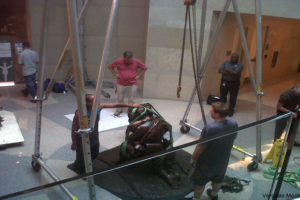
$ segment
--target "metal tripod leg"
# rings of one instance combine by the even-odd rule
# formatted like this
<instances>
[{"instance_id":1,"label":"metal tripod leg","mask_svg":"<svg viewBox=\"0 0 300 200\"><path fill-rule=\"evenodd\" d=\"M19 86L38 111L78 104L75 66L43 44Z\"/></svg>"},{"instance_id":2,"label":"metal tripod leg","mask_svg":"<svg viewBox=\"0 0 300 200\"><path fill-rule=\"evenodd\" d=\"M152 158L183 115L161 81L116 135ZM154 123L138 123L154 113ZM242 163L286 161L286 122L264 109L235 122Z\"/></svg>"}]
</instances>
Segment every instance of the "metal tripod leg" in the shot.
<instances>
[{"instance_id":1,"label":"metal tripod leg","mask_svg":"<svg viewBox=\"0 0 300 200\"><path fill-rule=\"evenodd\" d=\"M43 81L45 64L46 50L45 52L46 46L48 29L50 12L50 0L44 0L43 8L43 12L41 30L40 44L39 61L40 61L38 65L39 67L38 76L37 95L39 99L40 100L42 99L43 93ZM43 101L38 101L36 107L36 119L35 140L35 144L33 157L38 158L39 158L41 154L40 151L41 129L42 108L42 102ZM40 168L38 163L37 163L35 159L32 160L32 165L33 167L37 166L37 168Z\"/></svg>"},{"instance_id":2,"label":"metal tripod leg","mask_svg":"<svg viewBox=\"0 0 300 200\"><path fill-rule=\"evenodd\" d=\"M200 71L200 75L201 77L204 73L215 44L217 40L220 30L226 15L228 8L230 4L231 0L227 0L224 5L218 21L212 37L212 39L205 57L203 62L202 67ZM183 125L182 130L187 130L187 126L196 130L201 130L185 122L187 118L189 112L193 101L195 96L196 88L196 86L195 86L191 96L190 101L185 112L184 117L180 122L180 125ZM202 39L203 41L203 38L199 38Z\"/></svg>"},{"instance_id":3,"label":"metal tripod leg","mask_svg":"<svg viewBox=\"0 0 300 200\"><path fill-rule=\"evenodd\" d=\"M94 124L95 124L96 117L99 103L100 103L100 94L104 77L107 60L112 34L113 29L115 21L117 8L118 8L119 0L113 0L112 3L109 20L106 34L101 61L100 66L97 83L95 94L94 102L90 119L90 126Z\"/></svg>"},{"instance_id":4,"label":"metal tripod leg","mask_svg":"<svg viewBox=\"0 0 300 200\"><path fill-rule=\"evenodd\" d=\"M53 87L56 80L56 78L58 75L65 59L67 55L70 50L70 37L67 42L60 58L52 76L51 80L45 93L45 96L47 99ZM79 16L78 15L77 24L81 24L82 21L88 9L91 4L92 0L86 0L84 5Z\"/></svg>"},{"instance_id":5,"label":"metal tripod leg","mask_svg":"<svg viewBox=\"0 0 300 200\"><path fill-rule=\"evenodd\" d=\"M232 2L236 19L239 30L241 42L242 42L243 48L245 55L246 61L248 68L249 71L252 88L255 94L257 93L257 86L256 84L254 75L252 66L249 52L246 39L242 22L241 17L239 12L238 7L236 0L232 0Z\"/></svg>"},{"instance_id":6,"label":"metal tripod leg","mask_svg":"<svg viewBox=\"0 0 300 200\"><path fill-rule=\"evenodd\" d=\"M199 44L198 49L199 47L198 53L197 72L199 72L201 64L202 56L203 44L204 34L205 24L206 14L207 4L207 0L203 0L202 5L202 12L200 30L199 40ZM189 126L188 127L187 118L196 94L196 85L195 85L191 96L188 104L184 115L182 120L180 121L180 125L182 125L181 130L182 133L186 133L189 132L190 128L195 128L197 127ZM205 118L203 108L201 111L203 116ZM202 99L202 97L199 98ZM199 131L201 131L200 128ZM200 101L199 103L201 103ZM200 89L201 91L201 88ZM201 107L202 109L202 106Z\"/></svg>"},{"instance_id":7,"label":"metal tripod leg","mask_svg":"<svg viewBox=\"0 0 300 200\"><path fill-rule=\"evenodd\" d=\"M261 118L261 95L264 95L263 94L257 86L254 75L249 53L247 45L246 37L245 36L241 18L239 13L238 6L236 0L232 0L233 7L234 9L237 22L241 39L243 46L244 51L249 72L252 86L254 92L257 96L257 120L258 122ZM261 126L257 126L256 128L257 132L256 143L256 155L252 156L253 158L253 162L248 165L251 166L256 166L254 167L247 167L251 169L253 168L255 170L257 167L257 163L261 163L262 161L261 148ZM257 61L259 58L258 53L260 56L260 62L261 60L261 53L262 55L261 46L261 28L256 27L257 33L256 31L257 37L258 40L260 37L260 42L256 44L257 57ZM257 73L261 72L261 68L257 68ZM257 81L261 82L261 78L260 81L257 78ZM260 22L260 27L261 25L261 20ZM259 24L256 25L259 26Z\"/></svg>"},{"instance_id":8,"label":"metal tripod leg","mask_svg":"<svg viewBox=\"0 0 300 200\"><path fill-rule=\"evenodd\" d=\"M32 160L31 164L33 168L34 169L38 171L42 167L55 181L59 181L59 180L56 176L46 165L42 160L41 155L40 148L41 132L42 112L42 108L44 87L44 73L45 69L46 51L46 47L48 31L49 22L50 14L50 5L51 1L49 0L44 0L42 21L40 39L39 65L38 78L37 95L38 99L36 109L36 121L35 138L34 153L32 156ZM62 184L60 185L59 185L62 189L70 198L74 197L66 187Z\"/></svg>"},{"instance_id":9,"label":"metal tripod leg","mask_svg":"<svg viewBox=\"0 0 300 200\"><path fill-rule=\"evenodd\" d=\"M77 19L76 6L76 0L67 0L68 15L69 25L70 38L72 50L72 56L74 76L75 80L76 92L78 108L80 124L80 131L82 134L82 141L84 157L85 167L86 173L92 172L92 165L90 143L89 135L91 128L89 127L88 120L86 104L85 96L83 71L82 60L81 52L79 42L79 35ZM88 184L89 198L92 199L96 199L95 188L93 177L88 177L87 180Z\"/></svg>"},{"instance_id":10,"label":"metal tripod leg","mask_svg":"<svg viewBox=\"0 0 300 200\"><path fill-rule=\"evenodd\" d=\"M254 93L257 94L257 120L261 120L261 96L264 95L262 91L261 84L261 59L262 55L261 46L261 4L260 0L256 0L256 13L257 39L257 56L260 60L260 65L257 71L257 77L258 85L256 84L251 63L248 49L243 27L236 0L232 0L233 5L236 18L239 29L241 40L242 41L248 67L250 75L251 82ZM216 27L213 34L211 43L204 59L202 67L200 71L200 76L202 77L204 73L214 46L227 11L231 0L227 0L223 8L221 13ZM234 145L233 148L253 158L253 163L256 164L255 169L257 168L257 163L261 163L262 158L261 157L261 128L259 125L257 128L257 134L256 143L257 141L256 150L256 155L253 155ZM196 90L196 87L194 87L189 103L187 107L183 118L180 122L180 125L182 125L181 131L184 133L188 132L190 128L197 130L197 128L187 123L187 117L194 99Z\"/></svg>"},{"instance_id":11,"label":"metal tripod leg","mask_svg":"<svg viewBox=\"0 0 300 200\"><path fill-rule=\"evenodd\" d=\"M261 109L262 97L264 94L262 91L262 31L261 12L261 0L257 0L255 1L256 13L256 71L257 91L257 121L261 120ZM256 155L261 159L262 159L261 150L261 126L257 126L257 135L256 139L257 143L256 148Z\"/></svg>"}]
</instances>

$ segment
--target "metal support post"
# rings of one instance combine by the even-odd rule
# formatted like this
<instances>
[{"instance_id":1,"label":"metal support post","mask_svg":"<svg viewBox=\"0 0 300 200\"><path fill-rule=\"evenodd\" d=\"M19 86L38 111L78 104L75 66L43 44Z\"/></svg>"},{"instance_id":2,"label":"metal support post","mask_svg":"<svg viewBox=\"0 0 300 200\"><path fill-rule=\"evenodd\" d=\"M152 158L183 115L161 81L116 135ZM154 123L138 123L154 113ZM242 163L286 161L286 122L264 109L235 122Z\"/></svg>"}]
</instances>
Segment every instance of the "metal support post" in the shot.
<instances>
[{"instance_id":1,"label":"metal support post","mask_svg":"<svg viewBox=\"0 0 300 200\"><path fill-rule=\"evenodd\" d=\"M226 15L228 8L230 4L231 0L227 0L224 5L213 34L211 41L209 45L208 50L203 61L202 66L200 70L200 76L204 74L206 68L210 58L212 52L215 44L217 40L220 30ZM189 110L190 110L192 103L194 99L196 90L196 86L195 86L193 91L188 105L183 118L180 122L181 126L182 124L184 128L185 126L186 118L187 118ZM200 61L200 57L203 55L199 56L199 59ZM203 37L202 40L204 39ZM200 44L199 47L200 49ZM189 127L192 128L194 127ZM202 51L201 52L202 54Z\"/></svg>"},{"instance_id":2,"label":"metal support post","mask_svg":"<svg viewBox=\"0 0 300 200\"><path fill-rule=\"evenodd\" d=\"M108 56L109 50L112 34L113 29L116 16L117 7L118 7L119 0L113 0L112 3L108 25L103 50L100 67L98 77L95 95L92 111L90 119L90 127L93 127L95 123L96 119L97 111L99 107L100 100L100 96L103 80Z\"/></svg>"},{"instance_id":3,"label":"metal support post","mask_svg":"<svg viewBox=\"0 0 300 200\"><path fill-rule=\"evenodd\" d=\"M262 90L257 91L257 84L256 84L252 67L248 48L246 38L245 36L241 18L239 13L238 6L236 0L232 0L234 10L236 18L243 47L245 54L247 64L250 75L251 82L254 93L259 96L264 94L260 91ZM215 44L217 39L227 11L230 4L231 0L227 0L224 5L218 21L206 54L200 70L199 76L200 84L204 75L204 73L208 63ZM260 132L259 130L257 137L257 147L256 151L257 155L253 155L240 148L236 146L232 147L245 155L252 157L254 163L250 163L247 167L249 171L255 170L257 168L257 163L261 163L261 139ZM196 94L196 85L194 88L183 118L180 122L180 125L182 125L181 132L186 134L190 128L200 132L203 131L187 123L187 117ZM201 50L199 50L199 61L201 57L200 54ZM261 74L260 76L259 83L261 83ZM261 47L261 41L259 45ZM199 43L199 48L201 45ZM259 103L259 108L261 107ZM258 128L260 131L260 127ZM259 7L260 9L260 4ZM260 31L261 33L261 28ZM260 112L259 115L260 117ZM251 164L256 164L256 165Z\"/></svg>"},{"instance_id":4,"label":"metal support post","mask_svg":"<svg viewBox=\"0 0 300 200\"><path fill-rule=\"evenodd\" d=\"M236 0L232 0L233 7L239 30L240 36L242 42L243 48L244 51L247 64L250 76L251 84L252 84L252 88L255 94L257 94L257 86L255 80L252 66L249 52L246 39L242 22L238 8L238 6Z\"/></svg>"},{"instance_id":5,"label":"metal support post","mask_svg":"<svg viewBox=\"0 0 300 200\"><path fill-rule=\"evenodd\" d=\"M203 0L202 5L201 22L200 28L199 43L198 50L199 48L198 52L198 56L197 71L199 74L200 70L202 58L203 46L203 45L205 29L206 14L207 6L207 0Z\"/></svg>"},{"instance_id":6,"label":"metal support post","mask_svg":"<svg viewBox=\"0 0 300 200\"><path fill-rule=\"evenodd\" d=\"M200 30L198 52L197 72L199 74L200 69L201 65L202 57L203 46L205 27L206 14L207 6L207 0L203 0L202 5L201 22L200 26ZM190 110L196 94L196 85L195 85L190 99L186 109L185 113L181 122L180 125L185 125L183 124L187 121L187 117ZM201 83L203 76L199 77L199 87L201 90ZM202 107L202 117L204 117L204 111Z\"/></svg>"},{"instance_id":7,"label":"metal support post","mask_svg":"<svg viewBox=\"0 0 300 200\"><path fill-rule=\"evenodd\" d=\"M78 24L79 38L79 42L81 49L80 48L81 52L82 60L82 65L85 73L86 70L84 62L84 57L85 59L84 52L84 19L83 21L82 19L80 24ZM77 13L80 13L82 11L85 0L77 0ZM86 80L86 77L84 72L84 80ZM77 20L78 18L80 16L77 16Z\"/></svg>"},{"instance_id":8,"label":"metal support post","mask_svg":"<svg viewBox=\"0 0 300 200\"><path fill-rule=\"evenodd\" d=\"M262 32L261 11L261 0L257 0L255 1L256 13L256 71L257 91L258 91L257 96L256 111L257 117L257 121L261 120L261 112L262 94L263 96L262 87ZM261 150L261 125L260 125L256 127L257 132L256 143L256 156L262 159Z\"/></svg>"},{"instance_id":9,"label":"metal support post","mask_svg":"<svg viewBox=\"0 0 300 200\"><path fill-rule=\"evenodd\" d=\"M86 103L84 86L83 69L81 57L80 53L79 36L77 20L76 5L76 0L67 0L68 15L69 27L71 41L72 53L73 67L75 82L78 108L80 124L80 131L82 134L82 139L83 151L84 155L85 169L86 173L92 172L92 165L89 134L91 130L88 125L88 120ZM88 182L88 186L90 199L96 199L95 191L95 187L93 177L88 177L87 182Z\"/></svg>"},{"instance_id":10,"label":"metal support post","mask_svg":"<svg viewBox=\"0 0 300 200\"><path fill-rule=\"evenodd\" d=\"M32 156L32 167L36 170L40 170L40 167L44 167L42 168L56 181L60 181L56 176L45 164L42 160L40 150L41 130L42 112L42 108L44 88L44 74L46 62L46 48L48 32L49 24L50 13L51 1L49 0L44 0L43 9L43 13L42 20L40 37L39 58L38 78L37 93L38 100L37 103L36 114L37 112L36 119L35 142L34 153ZM59 185L62 189L70 198L71 200L74 197L66 187L62 184L60 185Z\"/></svg>"},{"instance_id":11,"label":"metal support post","mask_svg":"<svg viewBox=\"0 0 300 200\"><path fill-rule=\"evenodd\" d=\"M45 96L47 99L53 87L60 70L62 67L64 61L67 55L70 50L70 38L69 38L65 46L60 58L52 76L51 80L45 93ZM84 17L88 9L91 4L92 0L86 0L84 5L79 16L78 17L77 21L78 25L82 23Z\"/></svg>"},{"instance_id":12,"label":"metal support post","mask_svg":"<svg viewBox=\"0 0 300 200\"><path fill-rule=\"evenodd\" d=\"M221 28L230 4L231 2L231 0L227 0L224 5L222 11L220 15L215 29L213 33L213 35L205 57L203 61L201 71L200 69L200 74L204 74L205 70L207 66L212 52L215 44L216 42Z\"/></svg>"},{"instance_id":13,"label":"metal support post","mask_svg":"<svg viewBox=\"0 0 300 200\"><path fill-rule=\"evenodd\" d=\"M35 160L43 167L43 168L49 175L51 178L57 182L61 180L50 170L50 168L39 158ZM66 188L64 184L62 184L58 186L66 193L66 194L70 199L74 199L75 196Z\"/></svg>"},{"instance_id":14,"label":"metal support post","mask_svg":"<svg viewBox=\"0 0 300 200\"><path fill-rule=\"evenodd\" d=\"M269 194L269 200L271 199L276 200L280 190L281 186L286 170L294 143L295 137L299 124L300 117L299 108L298 110L297 119L295 119L295 122L292 128L291 126L292 122L294 117L292 113L288 113L290 114L286 129L286 133L285 138L283 142L282 148L280 154L280 155L273 179ZM291 127L292 129L292 134L291 132L290 138L285 157L281 170L279 171L280 166L283 154L284 154L287 138L289 134ZM276 175L280 172L280 174L278 180L277 182L277 177ZM272 195L273 191L275 193ZM275 185L275 189L274 187Z\"/></svg>"},{"instance_id":15,"label":"metal support post","mask_svg":"<svg viewBox=\"0 0 300 200\"><path fill-rule=\"evenodd\" d=\"M39 55L38 74L37 96L38 99L36 107L36 121L35 138L34 157L40 157L40 151L41 129L42 108L44 85L44 76L46 56L46 47L48 32L50 13L51 0L44 0L43 7L43 12L41 28L40 37ZM35 160L33 158L33 166L37 165L36 164Z\"/></svg>"}]
</instances>

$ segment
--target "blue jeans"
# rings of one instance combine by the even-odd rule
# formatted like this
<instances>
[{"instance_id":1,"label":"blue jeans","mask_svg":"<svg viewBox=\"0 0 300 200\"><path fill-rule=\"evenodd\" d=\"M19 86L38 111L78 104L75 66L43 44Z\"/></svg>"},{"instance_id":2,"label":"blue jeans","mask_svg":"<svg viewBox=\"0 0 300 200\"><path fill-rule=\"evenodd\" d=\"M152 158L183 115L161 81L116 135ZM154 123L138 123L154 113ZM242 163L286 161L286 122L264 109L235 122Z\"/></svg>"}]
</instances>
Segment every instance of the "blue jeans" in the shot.
<instances>
[{"instance_id":1,"label":"blue jeans","mask_svg":"<svg viewBox=\"0 0 300 200\"><path fill-rule=\"evenodd\" d=\"M34 73L34 74L26 76L24 76L24 80L26 84L27 88L29 91L33 99L36 95L36 91L34 83L35 83L36 79L36 73Z\"/></svg>"}]
</instances>

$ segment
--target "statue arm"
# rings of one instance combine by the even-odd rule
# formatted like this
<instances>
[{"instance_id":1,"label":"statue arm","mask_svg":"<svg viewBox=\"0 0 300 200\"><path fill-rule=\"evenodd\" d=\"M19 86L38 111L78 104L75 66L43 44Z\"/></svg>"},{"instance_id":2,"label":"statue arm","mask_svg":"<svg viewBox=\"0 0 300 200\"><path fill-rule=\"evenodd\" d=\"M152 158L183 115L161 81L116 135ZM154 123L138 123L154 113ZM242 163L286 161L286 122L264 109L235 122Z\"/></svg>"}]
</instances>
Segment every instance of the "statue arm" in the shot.
<instances>
[{"instance_id":1,"label":"statue arm","mask_svg":"<svg viewBox=\"0 0 300 200\"><path fill-rule=\"evenodd\" d=\"M146 122L151 120L151 117L147 116L145 117L147 118L140 120L139 120L129 125L127 128L129 131L133 131L138 127Z\"/></svg>"},{"instance_id":2,"label":"statue arm","mask_svg":"<svg viewBox=\"0 0 300 200\"><path fill-rule=\"evenodd\" d=\"M77 137L78 137L76 132L79 128L80 127L79 122L79 115L78 110L75 114L75 115L73 119L71 134L72 143L71 148L72 150L76 150L77 148Z\"/></svg>"}]
</instances>

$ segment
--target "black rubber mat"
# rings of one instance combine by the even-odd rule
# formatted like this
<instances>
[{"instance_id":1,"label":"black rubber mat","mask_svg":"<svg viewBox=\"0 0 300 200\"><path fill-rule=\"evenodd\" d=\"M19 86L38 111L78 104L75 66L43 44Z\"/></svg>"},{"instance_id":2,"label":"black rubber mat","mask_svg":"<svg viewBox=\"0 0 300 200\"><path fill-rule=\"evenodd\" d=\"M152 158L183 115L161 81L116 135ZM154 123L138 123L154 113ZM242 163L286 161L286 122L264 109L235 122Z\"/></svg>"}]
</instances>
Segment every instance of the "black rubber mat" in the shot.
<instances>
[{"instance_id":1,"label":"black rubber mat","mask_svg":"<svg viewBox=\"0 0 300 200\"><path fill-rule=\"evenodd\" d=\"M124 200L135 199L159 199L170 200L181 199L193 190L193 186L188 183L188 175L184 171L189 171L190 167L190 159L191 155L183 150L179 150L181 151L176 152L176 163L173 168L181 175L181 179L182 183L178 189L174 189L165 181L153 172L151 164L151 160L146 161L96 176L94 177L96 185L107 190L113 194ZM93 165L94 169L105 168L111 165L106 163L113 163L118 159L120 146L111 149L103 152L99 154L98 159L94 160Z\"/></svg>"}]
</instances>

